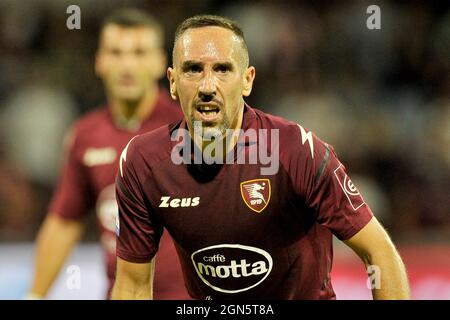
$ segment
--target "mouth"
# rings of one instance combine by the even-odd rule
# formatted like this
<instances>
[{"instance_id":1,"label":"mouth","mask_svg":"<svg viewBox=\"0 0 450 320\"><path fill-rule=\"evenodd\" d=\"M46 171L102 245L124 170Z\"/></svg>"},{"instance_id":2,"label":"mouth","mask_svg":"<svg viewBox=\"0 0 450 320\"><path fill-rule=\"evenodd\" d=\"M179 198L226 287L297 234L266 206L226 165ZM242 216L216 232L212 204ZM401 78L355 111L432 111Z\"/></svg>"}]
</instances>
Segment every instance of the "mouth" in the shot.
<instances>
[{"instance_id":1,"label":"mouth","mask_svg":"<svg viewBox=\"0 0 450 320\"><path fill-rule=\"evenodd\" d=\"M134 85L136 81L135 81L134 77L130 76L124 76L118 79L120 80L118 81L119 85L127 87L129 86L133 86Z\"/></svg>"},{"instance_id":2,"label":"mouth","mask_svg":"<svg viewBox=\"0 0 450 320\"><path fill-rule=\"evenodd\" d=\"M213 122L217 121L221 113L221 110L219 106L215 104L201 104L203 105L198 105L197 104L195 113L197 118L203 122Z\"/></svg>"}]
</instances>

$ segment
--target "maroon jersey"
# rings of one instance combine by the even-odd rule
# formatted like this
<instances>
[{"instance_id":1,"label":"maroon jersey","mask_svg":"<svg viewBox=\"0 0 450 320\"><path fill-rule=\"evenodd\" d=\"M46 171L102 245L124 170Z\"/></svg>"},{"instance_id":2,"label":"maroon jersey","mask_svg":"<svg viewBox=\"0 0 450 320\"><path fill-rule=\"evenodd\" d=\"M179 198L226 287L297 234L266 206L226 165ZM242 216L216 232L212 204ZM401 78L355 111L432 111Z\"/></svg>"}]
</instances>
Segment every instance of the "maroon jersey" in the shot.
<instances>
[{"instance_id":1,"label":"maroon jersey","mask_svg":"<svg viewBox=\"0 0 450 320\"><path fill-rule=\"evenodd\" d=\"M115 178L118 168L120 153L130 139L134 136L154 129L182 118L182 112L178 105L173 103L168 95L164 90L160 90L155 106L150 116L142 122L139 128L134 131L129 131L118 127L114 122L109 108L102 108L91 112L80 119L74 126L71 133L65 161L57 188L49 207L49 212L56 214L65 219L81 219L89 212L95 209L101 233L101 243L104 250L107 264L107 274L111 288L115 274L116 256L115 252L116 242L115 228L117 213L117 204L115 198ZM155 287L154 292L155 299L183 299L189 297L186 292L178 259L172 242L169 236L163 236L161 243L161 250L156 263Z\"/></svg>"},{"instance_id":2,"label":"maroon jersey","mask_svg":"<svg viewBox=\"0 0 450 320\"><path fill-rule=\"evenodd\" d=\"M186 127L185 120L133 138L124 150L116 185L117 200L119 207L119 233L116 254L123 259L134 262L148 262L158 250L158 242L164 226L173 238L180 258L189 293L196 299L229 299L234 298L281 299L334 299L335 295L330 280L332 261L332 233L340 239L348 239L364 227L373 216L371 211L347 175L344 167L337 158L332 148L299 125L245 106L242 130L279 129L279 170L273 175L261 175L261 163L211 165L175 164L171 153L179 141L172 141L171 136L177 136L176 129ZM247 138L237 142L243 145L242 152L250 154L259 148L270 148L259 139Z\"/></svg>"}]
</instances>

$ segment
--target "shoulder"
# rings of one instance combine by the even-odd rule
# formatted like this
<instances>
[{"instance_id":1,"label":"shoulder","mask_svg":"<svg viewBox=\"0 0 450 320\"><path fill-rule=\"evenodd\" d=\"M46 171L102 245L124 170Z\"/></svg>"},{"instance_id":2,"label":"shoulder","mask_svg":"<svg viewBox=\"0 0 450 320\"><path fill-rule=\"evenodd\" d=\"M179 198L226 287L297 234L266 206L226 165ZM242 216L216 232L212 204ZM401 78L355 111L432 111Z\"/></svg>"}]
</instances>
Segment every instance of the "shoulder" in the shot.
<instances>
[{"instance_id":1,"label":"shoulder","mask_svg":"<svg viewBox=\"0 0 450 320\"><path fill-rule=\"evenodd\" d=\"M262 128L286 130L291 129L291 128L296 126L296 123L293 122L281 117L267 113L257 109L251 109L254 111L257 121L260 122Z\"/></svg>"},{"instance_id":2,"label":"shoulder","mask_svg":"<svg viewBox=\"0 0 450 320\"><path fill-rule=\"evenodd\" d=\"M293 142L299 138L299 128L297 124L291 121L284 118L263 112L259 110L255 110L256 116L259 123L259 127L270 130L277 129L280 135L280 143L287 142Z\"/></svg>"},{"instance_id":3,"label":"shoulder","mask_svg":"<svg viewBox=\"0 0 450 320\"><path fill-rule=\"evenodd\" d=\"M274 148L278 153L278 157L280 165L288 175L297 193L305 197L310 195L316 184L321 178L326 171L330 169L329 160L335 158L334 150L330 145L324 142L311 131L299 124L280 117L258 113L262 123L261 127L267 129L279 129L278 148ZM270 147L274 150L273 146Z\"/></svg>"},{"instance_id":4,"label":"shoulder","mask_svg":"<svg viewBox=\"0 0 450 320\"><path fill-rule=\"evenodd\" d=\"M98 128L102 126L109 121L109 114L108 110L106 106L101 106L103 107L98 107L91 111L90 111L82 116L77 120L76 120L72 126L75 136L91 135L93 131L91 130L98 130Z\"/></svg>"},{"instance_id":5,"label":"shoulder","mask_svg":"<svg viewBox=\"0 0 450 320\"><path fill-rule=\"evenodd\" d=\"M165 88L160 88L159 91L159 96L158 98L160 103L170 108L175 108L179 109L179 104L171 98L171 97L168 92Z\"/></svg>"},{"instance_id":6,"label":"shoulder","mask_svg":"<svg viewBox=\"0 0 450 320\"><path fill-rule=\"evenodd\" d=\"M173 100L170 96L168 92L165 88L160 88L159 90L157 106L165 112L171 112L169 113L175 116L182 116L183 114L180 106L178 102Z\"/></svg>"},{"instance_id":7,"label":"shoulder","mask_svg":"<svg viewBox=\"0 0 450 320\"><path fill-rule=\"evenodd\" d=\"M267 113L261 111L256 109L253 109L255 113L259 128L264 129L271 130L275 129L278 130L280 137L280 144L296 144L301 138L302 130L302 126L296 123L281 117ZM307 133L309 131L304 131Z\"/></svg>"},{"instance_id":8,"label":"shoulder","mask_svg":"<svg viewBox=\"0 0 450 320\"><path fill-rule=\"evenodd\" d=\"M315 175L327 160L331 153L334 154L333 147L323 141L315 134L307 128L298 123L293 122L283 118L255 110L259 128L271 130L278 129L278 148L275 149L278 153L280 163L289 174L297 178L304 177L308 175ZM269 136L272 133L268 132Z\"/></svg>"},{"instance_id":9,"label":"shoulder","mask_svg":"<svg viewBox=\"0 0 450 320\"><path fill-rule=\"evenodd\" d=\"M291 154L308 156L314 158L320 155L315 154L328 145L307 128L298 123L289 120L278 116L273 115L254 109L257 120L259 123L258 127L260 128L269 130L278 129L279 135L280 152L286 154Z\"/></svg>"},{"instance_id":10,"label":"shoulder","mask_svg":"<svg viewBox=\"0 0 450 320\"><path fill-rule=\"evenodd\" d=\"M151 167L155 166L160 162L170 157L172 145L171 140L171 130L181 121L178 121L171 124L165 125L149 132L138 135L132 138L124 149L122 157L124 156L132 162L141 163L142 165L144 162L146 166Z\"/></svg>"},{"instance_id":11,"label":"shoulder","mask_svg":"<svg viewBox=\"0 0 450 320\"><path fill-rule=\"evenodd\" d=\"M106 107L99 107L82 116L72 123L70 127L67 131L64 138L64 145L66 149L77 150L82 149L91 139L93 132L97 132L99 128L103 127L108 121L108 111Z\"/></svg>"}]
</instances>

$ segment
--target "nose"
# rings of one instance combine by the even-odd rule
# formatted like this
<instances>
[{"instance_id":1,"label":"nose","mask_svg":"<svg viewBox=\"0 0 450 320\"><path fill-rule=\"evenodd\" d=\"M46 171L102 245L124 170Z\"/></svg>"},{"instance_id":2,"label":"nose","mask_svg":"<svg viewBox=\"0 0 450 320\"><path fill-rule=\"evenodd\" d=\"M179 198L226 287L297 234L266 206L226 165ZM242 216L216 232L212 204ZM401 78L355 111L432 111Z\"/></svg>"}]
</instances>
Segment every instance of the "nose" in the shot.
<instances>
[{"instance_id":1,"label":"nose","mask_svg":"<svg viewBox=\"0 0 450 320\"><path fill-rule=\"evenodd\" d=\"M120 64L124 71L127 71L131 69L136 68L137 64L136 65L137 60L135 56L131 53L123 53L120 58Z\"/></svg>"},{"instance_id":2,"label":"nose","mask_svg":"<svg viewBox=\"0 0 450 320\"><path fill-rule=\"evenodd\" d=\"M216 81L211 71L207 72L206 72L204 77L199 88L199 97L202 101L207 102L213 100L216 94Z\"/></svg>"}]
</instances>

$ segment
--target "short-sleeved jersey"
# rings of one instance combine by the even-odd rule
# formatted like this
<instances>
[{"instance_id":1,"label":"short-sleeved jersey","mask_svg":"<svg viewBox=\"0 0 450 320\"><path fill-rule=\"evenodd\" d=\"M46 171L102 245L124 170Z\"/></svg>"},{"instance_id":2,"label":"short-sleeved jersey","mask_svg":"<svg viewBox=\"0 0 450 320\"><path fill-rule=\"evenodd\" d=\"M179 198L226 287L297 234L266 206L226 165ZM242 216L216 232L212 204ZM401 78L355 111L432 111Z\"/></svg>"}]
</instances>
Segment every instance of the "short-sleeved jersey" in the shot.
<instances>
[{"instance_id":1,"label":"short-sleeved jersey","mask_svg":"<svg viewBox=\"0 0 450 320\"><path fill-rule=\"evenodd\" d=\"M182 113L178 104L174 104L165 90L160 89L155 105L150 116L141 123L139 127L134 131L119 128L115 123L108 107L99 108L84 116L75 123L68 138L65 158L57 188L49 206L49 212L65 219L82 219L88 212L95 211L100 230L102 246L104 250L107 269L107 274L111 287L115 274L116 256L115 252L116 242L115 228L118 209L115 197L115 179L119 164L120 153L130 139L134 136L157 128L182 118ZM158 254L157 271L155 278L155 298L166 299L172 298L177 299L188 297L185 289L179 264L173 244L169 236L164 235L161 247L161 254Z\"/></svg>"},{"instance_id":2,"label":"short-sleeved jersey","mask_svg":"<svg viewBox=\"0 0 450 320\"><path fill-rule=\"evenodd\" d=\"M261 134L255 138L250 136L239 140L235 148L247 156L263 150L279 157L279 168L275 174L263 175L261 169L266 166L263 161L206 165L202 164L177 164L172 154L179 141L172 141L176 129L187 127L184 121L135 137L124 150L116 185L116 191L119 208L119 232L116 255L131 262L146 262L158 251L158 243L162 228L166 228L173 238L180 258L189 293L195 299L335 299L330 279L332 260L332 233L340 239L349 239L369 222L373 214L347 175L344 166L337 158L333 148L299 125L251 108L245 105L242 128L244 133L252 129ZM278 129L279 143L264 143L264 132ZM158 144L158 148L150 148L153 144Z\"/></svg>"}]
</instances>

